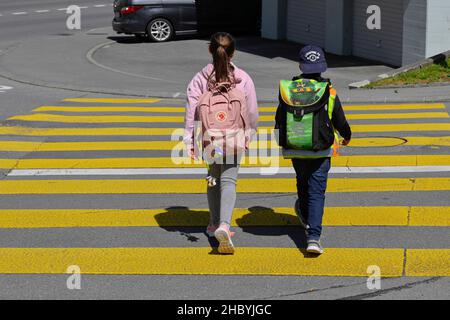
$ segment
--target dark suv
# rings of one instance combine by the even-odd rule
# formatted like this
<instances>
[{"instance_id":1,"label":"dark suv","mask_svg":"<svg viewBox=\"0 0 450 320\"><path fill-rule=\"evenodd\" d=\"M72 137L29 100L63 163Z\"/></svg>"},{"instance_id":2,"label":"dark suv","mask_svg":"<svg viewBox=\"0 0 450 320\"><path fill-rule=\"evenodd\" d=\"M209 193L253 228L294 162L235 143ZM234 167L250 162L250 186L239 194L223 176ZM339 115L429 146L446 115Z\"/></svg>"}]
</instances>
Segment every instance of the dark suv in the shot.
<instances>
[{"instance_id":1,"label":"dark suv","mask_svg":"<svg viewBox=\"0 0 450 320\"><path fill-rule=\"evenodd\" d=\"M133 34L140 38L148 37L152 41L161 42L168 41L176 35L191 34L222 30L228 31L239 30L259 32L261 12L261 0L114 0L114 7L115 16L113 22L113 29L120 34Z\"/></svg>"}]
</instances>

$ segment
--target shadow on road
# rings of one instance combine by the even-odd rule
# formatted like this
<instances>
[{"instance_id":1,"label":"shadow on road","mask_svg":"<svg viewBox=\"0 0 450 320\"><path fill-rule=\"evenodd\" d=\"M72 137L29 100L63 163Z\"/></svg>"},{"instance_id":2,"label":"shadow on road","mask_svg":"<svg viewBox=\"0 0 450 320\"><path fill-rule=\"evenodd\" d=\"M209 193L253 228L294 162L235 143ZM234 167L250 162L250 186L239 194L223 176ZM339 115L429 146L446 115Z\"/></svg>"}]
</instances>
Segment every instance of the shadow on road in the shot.
<instances>
[{"instance_id":1,"label":"shadow on road","mask_svg":"<svg viewBox=\"0 0 450 320\"><path fill-rule=\"evenodd\" d=\"M278 58L282 58L297 62L299 59L298 54L300 50L304 45L302 44L286 41L280 41L264 39L259 37L244 37L240 38L237 38L237 45L238 51L246 52L247 53L264 57L271 59ZM369 66L384 65L386 64L351 56L343 56L326 53L329 68L350 67L356 67Z\"/></svg>"},{"instance_id":2,"label":"shadow on road","mask_svg":"<svg viewBox=\"0 0 450 320\"><path fill-rule=\"evenodd\" d=\"M298 53L303 46L302 44L285 41L278 41L265 39L253 36L239 36L236 38L238 51L271 59L277 58L281 58L297 62L298 60ZM386 64L378 62L355 57L353 56L341 56L327 53L327 60L329 68L339 68L354 67L375 66L386 65ZM152 42L145 38L137 38L133 36L111 36L107 38L121 44L130 44L147 43L150 45L158 45L159 43ZM202 35L192 35L190 36L179 36L172 40L174 42L188 40L201 40L208 41L210 36Z\"/></svg>"},{"instance_id":3,"label":"shadow on road","mask_svg":"<svg viewBox=\"0 0 450 320\"><path fill-rule=\"evenodd\" d=\"M271 208L261 207L251 207L243 217L236 220L237 225L246 233L258 236L269 236L271 237L288 235L304 256L308 258L314 258L317 256L308 254L304 249L306 246L306 239L305 232L298 226L297 217L288 214L278 213ZM169 232L175 232L185 237L188 242L198 242L200 239L193 234L205 233L205 229L209 222L209 211L192 210L187 207L170 207L165 209L166 211L155 215L155 219L160 227ZM218 244L217 240L213 238L208 238L212 251L210 254L218 254L217 250Z\"/></svg>"}]
</instances>

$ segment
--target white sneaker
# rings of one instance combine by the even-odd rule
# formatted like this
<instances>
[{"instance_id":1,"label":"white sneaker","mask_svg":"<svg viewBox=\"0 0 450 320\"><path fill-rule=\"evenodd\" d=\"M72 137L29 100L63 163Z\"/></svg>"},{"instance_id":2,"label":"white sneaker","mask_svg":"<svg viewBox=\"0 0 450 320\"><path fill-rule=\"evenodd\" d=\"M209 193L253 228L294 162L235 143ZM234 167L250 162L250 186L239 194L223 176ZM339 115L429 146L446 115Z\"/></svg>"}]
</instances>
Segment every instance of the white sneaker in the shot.
<instances>
[{"instance_id":1,"label":"white sneaker","mask_svg":"<svg viewBox=\"0 0 450 320\"><path fill-rule=\"evenodd\" d=\"M310 240L306 243L308 243L307 252L310 253L320 255L324 253L324 249L322 247L320 243L320 241L314 240Z\"/></svg>"},{"instance_id":2,"label":"white sneaker","mask_svg":"<svg viewBox=\"0 0 450 320\"><path fill-rule=\"evenodd\" d=\"M233 243L231 239L231 233L228 226L222 225L215 231L215 236L216 238L219 242L219 247L218 249L219 253L224 254L234 254L235 250Z\"/></svg>"}]
</instances>

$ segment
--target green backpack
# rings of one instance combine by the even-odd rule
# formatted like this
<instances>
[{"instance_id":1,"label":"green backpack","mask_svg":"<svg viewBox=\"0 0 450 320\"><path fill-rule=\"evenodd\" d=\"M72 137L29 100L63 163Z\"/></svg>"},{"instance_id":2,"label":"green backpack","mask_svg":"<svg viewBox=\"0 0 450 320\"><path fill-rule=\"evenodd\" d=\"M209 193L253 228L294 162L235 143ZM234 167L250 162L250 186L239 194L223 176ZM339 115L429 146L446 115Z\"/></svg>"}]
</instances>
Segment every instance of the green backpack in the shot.
<instances>
[{"instance_id":1,"label":"green backpack","mask_svg":"<svg viewBox=\"0 0 450 320\"><path fill-rule=\"evenodd\" d=\"M330 96L331 86L329 82L320 82L315 80L303 79L293 80L295 81L283 80L280 83L280 102L279 109L282 115L277 121L284 122L276 125L280 130L280 145L286 149L299 150L316 151L314 152L330 149L333 145L335 141L335 134L331 119L334 105L334 96Z\"/></svg>"}]
</instances>

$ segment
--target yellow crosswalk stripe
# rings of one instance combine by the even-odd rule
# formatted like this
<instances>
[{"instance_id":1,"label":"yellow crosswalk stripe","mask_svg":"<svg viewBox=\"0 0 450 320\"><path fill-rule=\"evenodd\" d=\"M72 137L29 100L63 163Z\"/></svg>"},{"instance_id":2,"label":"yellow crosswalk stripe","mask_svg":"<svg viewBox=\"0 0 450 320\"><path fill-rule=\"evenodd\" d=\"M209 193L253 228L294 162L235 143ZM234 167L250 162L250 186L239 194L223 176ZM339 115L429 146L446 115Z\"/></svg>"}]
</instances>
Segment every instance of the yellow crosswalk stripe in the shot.
<instances>
[{"instance_id":1,"label":"yellow crosswalk stripe","mask_svg":"<svg viewBox=\"0 0 450 320\"><path fill-rule=\"evenodd\" d=\"M135 209L129 210L103 209L56 209L0 210L0 224L2 228L69 228L92 227L195 227L206 226L209 222L209 209L188 209L170 208L168 209ZM324 226L433 226L446 227L450 226L450 207L421 207L381 206L379 207L326 207L324 218ZM255 207L248 209L235 209L232 221L233 226L247 227L252 226L279 226L298 225L298 219L293 208L269 208Z\"/></svg>"},{"instance_id":2,"label":"yellow crosswalk stripe","mask_svg":"<svg viewBox=\"0 0 450 320\"><path fill-rule=\"evenodd\" d=\"M139 107L127 106L49 106L42 106L32 110L35 112L62 112L73 113L96 112L103 112L107 113L112 112L134 112L157 113L185 113L185 107L154 106ZM420 110L434 110L445 109L445 104L414 104L410 105L406 105L376 105L346 106L344 107L345 111L380 111L384 110L389 111ZM263 113L275 113L277 108L275 107L259 107L259 111ZM390 116L393 113L389 113Z\"/></svg>"},{"instance_id":3,"label":"yellow crosswalk stripe","mask_svg":"<svg viewBox=\"0 0 450 320\"><path fill-rule=\"evenodd\" d=\"M170 136L175 133L182 135L184 130L180 128L149 128L137 127L129 128L125 127L105 128L36 128L17 126L0 127L0 135L36 136Z\"/></svg>"},{"instance_id":4,"label":"yellow crosswalk stripe","mask_svg":"<svg viewBox=\"0 0 450 320\"><path fill-rule=\"evenodd\" d=\"M132 112L155 113L185 113L185 107L139 107L117 106L108 107L100 106L86 106L82 107L64 106L41 106L41 107L34 109L33 112L63 112L74 113L103 112L107 113L112 112Z\"/></svg>"},{"instance_id":5,"label":"yellow crosswalk stripe","mask_svg":"<svg viewBox=\"0 0 450 320\"><path fill-rule=\"evenodd\" d=\"M203 194L206 190L206 185L203 179L152 179L150 180L0 180L0 189L4 195L57 194ZM338 179L329 179L327 191L333 193L339 192L343 193L356 192L395 192L428 191L450 191L450 178L346 178ZM258 179L240 179L237 188L238 193L292 193L296 192L295 180L278 178L266 179L260 178Z\"/></svg>"},{"instance_id":6,"label":"yellow crosswalk stripe","mask_svg":"<svg viewBox=\"0 0 450 320\"><path fill-rule=\"evenodd\" d=\"M110 274L133 275L143 274L152 275L258 275L339 276L368 277L367 266L376 265L380 267L384 277L400 277L403 273L404 249L375 249L371 248L357 249L332 248L327 250L326 254L314 259L309 258L298 249L284 248L243 248L238 248L234 256L224 256L212 254L212 248L31 248L6 248L0 249L0 274L65 274L69 265L75 265L79 266L83 274ZM419 258L425 256L427 252L414 252ZM434 266L430 265L427 270L431 272L435 271Z\"/></svg>"},{"instance_id":7,"label":"yellow crosswalk stripe","mask_svg":"<svg viewBox=\"0 0 450 320\"><path fill-rule=\"evenodd\" d=\"M0 141L0 151L11 152L40 152L63 151L99 151L130 150L145 150L180 151L185 149L184 143L179 141L107 141L99 142L95 141L87 142L45 142L23 141ZM393 140L389 138L381 138L377 139L371 138L354 138L350 147L377 147L397 145L401 145L402 141L397 139ZM408 141L403 145L408 146L422 146L426 145L441 146L450 146L450 136L446 137L404 137ZM259 141L255 141L250 144L250 149L254 150L257 149L278 148L276 142Z\"/></svg>"},{"instance_id":8,"label":"yellow crosswalk stripe","mask_svg":"<svg viewBox=\"0 0 450 320\"><path fill-rule=\"evenodd\" d=\"M413 277L426 277L430 276L437 277L437 276L448 277L450 276L450 249L407 249L406 252L406 275Z\"/></svg>"},{"instance_id":9,"label":"yellow crosswalk stripe","mask_svg":"<svg viewBox=\"0 0 450 320\"><path fill-rule=\"evenodd\" d=\"M422 104L380 104L358 105L344 105L344 111L369 111L371 110L378 111L386 110L384 111L407 110L423 110L444 109L447 107L442 103L426 103ZM260 112L275 112L277 108L275 107L260 107Z\"/></svg>"},{"instance_id":10,"label":"yellow crosswalk stripe","mask_svg":"<svg viewBox=\"0 0 450 320\"><path fill-rule=\"evenodd\" d=\"M184 123L184 116L73 116L37 113L36 114L13 116L7 119L10 120L15 120L37 122L77 123ZM364 120L397 119L421 119L444 118L449 118L449 114L445 112L431 112L429 113L415 113L393 114L351 114L347 115L347 120ZM274 122L274 116L259 116L259 122Z\"/></svg>"},{"instance_id":11,"label":"yellow crosswalk stripe","mask_svg":"<svg viewBox=\"0 0 450 320\"><path fill-rule=\"evenodd\" d=\"M445 131L450 131L450 123L421 123L415 124L405 123L403 124L387 124L381 125L377 124L351 125L353 132L358 133L371 133L394 132L422 132Z\"/></svg>"},{"instance_id":12,"label":"yellow crosswalk stripe","mask_svg":"<svg viewBox=\"0 0 450 320\"><path fill-rule=\"evenodd\" d=\"M13 116L7 120L12 120L44 122L73 123L181 123L185 120L183 116L71 116L48 114L34 114L30 115Z\"/></svg>"},{"instance_id":13,"label":"yellow crosswalk stripe","mask_svg":"<svg viewBox=\"0 0 450 320\"><path fill-rule=\"evenodd\" d=\"M69 98L62 101L66 102L85 103L93 103L126 104L152 104L161 101L160 99L151 98L141 99L116 98Z\"/></svg>"},{"instance_id":14,"label":"yellow crosswalk stripe","mask_svg":"<svg viewBox=\"0 0 450 320\"><path fill-rule=\"evenodd\" d=\"M444 118L450 118L449 114L446 112L428 112L426 113L396 113L374 114L347 114L346 117L349 120L363 120L396 119L421 119Z\"/></svg>"},{"instance_id":15,"label":"yellow crosswalk stripe","mask_svg":"<svg viewBox=\"0 0 450 320\"><path fill-rule=\"evenodd\" d=\"M0 159L0 169L98 169L141 168L204 168L204 163L193 162L190 158L183 158L176 157L172 158L102 158L80 159L76 158L70 159ZM367 167L386 166L390 167L407 166L450 166L450 155L366 155L359 156L340 156L333 159L333 167ZM242 159L242 167L265 167L277 164L281 167L291 167L293 163L289 160L277 157L246 157Z\"/></svg>"},{"instance_id":16,"label":"yellow crosswalk stripe","mask_svg":"<svg viewBox=\"0 0 450 320\"><path fill-rule=\"evenodd\" d=\"M174 134L182 136L184 131L182 128L156 128L134 127L119 127L97 128L35 128L19 126L4 126L0 128L0 135L35 136L170 136ZM393 124L383 125L379 124L357 125L352 125L352 132L357 133L408 132L429 132L450 131L450 123L422 123L418 124ZM260 127L259 132L265 134L272 132L273 127Z\"/></svg>"},{"instance_id":17,"label":"yellow crosswalk stripe","mask_svg":"<svg viewBox=\"0 0 450 320\"><path fill-rule=\"evenodd\" d=\"M409 222L410 226L450 226L450 207L439 207L433 206L435 207L411 207L410 209Z\"/></svg>"}]
</instances>

